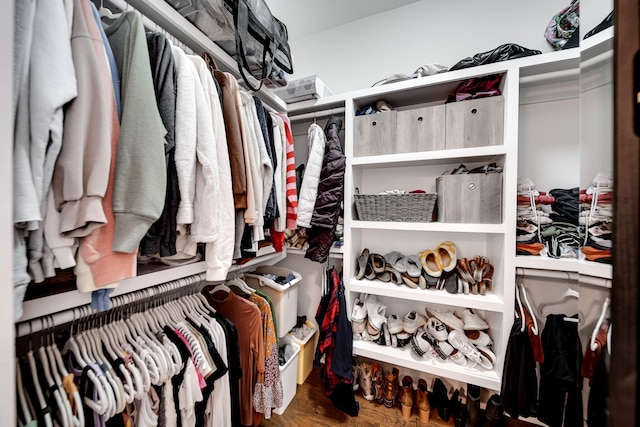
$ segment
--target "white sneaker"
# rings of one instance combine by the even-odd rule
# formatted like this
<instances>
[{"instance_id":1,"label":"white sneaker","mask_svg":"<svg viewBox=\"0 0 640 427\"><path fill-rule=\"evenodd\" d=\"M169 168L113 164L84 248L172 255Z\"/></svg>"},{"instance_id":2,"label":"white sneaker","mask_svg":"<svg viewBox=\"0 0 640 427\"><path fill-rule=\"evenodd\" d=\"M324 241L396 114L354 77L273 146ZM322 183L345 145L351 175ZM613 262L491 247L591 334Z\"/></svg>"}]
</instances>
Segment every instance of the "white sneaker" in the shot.
<instances>
[{"instance_id":1,"label":"white sneaker","mask_svg":"<svg viewBox=\"0 0 640 427\"><path fill-rule=\"evenodd\" d=\"M385 314L386 312L386 305L379 302L375 295L368 295L365 300L365 305L367 313L369 325L375 330L379 331L384 323L386 323L387 319ZM373 331L369 331L370 333Z\"/></svg>"},{"instance_id":2,"label":"white sneaker","mask_svg":"<svg viewBox=\"0 0 640 427\"><path fill-rule=\"evenodd\" d=\"M448 333L445 326L441 321L434 317L428 319L426 326L427 331L438 341L444 341L448 338Z\"/></svg>"},{"instance_id":3,"label":"white sneaker","mask_svg":"<svg viewBox=\"0 0 640 427\"><path fill-rule=\"evenodd\" d=\"M485 366L487 361L486 357L482 355L478 349L471 343L464 333L460 330L455 329L450 332L448 337L448 341L453 347L457 349L464 354L465 357L475 364L479 364Z\"/></svg>"},{"instance_id":4,"label":"white sneaker","mask_svg":"<svg viewBox=\"0 0 640 427\"><path fill-rule=\"evenodd\" d=\"M446 341L441 341L434 343L432 346L434 349L437 355L441 360L445 360L449 358L450 356L454 351L455 350L451 344Z\"/></svg>"},{"instance_id":5,"label":"white sneaker","mask_svg":"<svg viewBox=\"0 0 640 427\"><path fill-rule=\"evenodd\" d=\"M414 333L426 323L427 319L425 316L415 311L411 311L404 316L403 323L403 327L404 331L410 334Z\"/></svg>"},{"instance_id":6,"label":"white sneaker","mask_svg":"<svg viewBox=\"0 0 640 427\"><path fill-rule=\"evenodd\" d=\"M421 328L412 336L411 341L412 353L420 359L431 359L438 355L437 354L430 343L427 336L426 332Z\"/></svg>"},{"instance_id":7,"label":"white sneaker","mask_svg":"<svg viewBox=\"0 0 640 427\"><path fill-rule=\"evenodd\" d=\"M365 300L363 296L362 299L358 298L355 299L352 311L351 318L352 322L361 322L365 320L367 316L367 311L365 305Z\"/></svg>"},{"instance_id":8,"label":"white sneaker","mask_svg":"<svg viewBox=\"0 0 640 427\"><path fill-rule=\"evenodd\" d=\"M462 320L454 313L450 311L446 310L425 309L428 315L436 318L442 322L446 327L450 329L454 329L463 330L464 324Z\"/></svg>"},{"instance_id":9,"label":"white sneaker","mask_svg":"<svg viewBox=\"0 0 640 427\"><path fill-rule=\"evenodd\" d=\"M457 364L461 366L466 367L467 365L467 360L463 353L460 351L454 348L452 353L449 355L449 359L453 361Z\"/></svg>"},{"instance_id":10,"label":"white sneaker","mask_svg":"<svg viewBox=\"0 0 640 427\"><path fill-rule=\"evenodd\" d=\"M403 320L399 319L397 315L393 314L388 317L387 322L389 333L393 335L403 331Z\"/></svg>"},{"instance_id":11,"label":"white sneaker","mask_svg":"<svg viewBox=\"0 0 640 427\"><path fill-rule=\"evenodd\" d=\"M486 321L476 314L470 309L465 309L463 312L464 330L484 330L489 329L489 325Z\"/></svg>"},{"instance_id":12,"label":"white sneaker","mask_svg":"<svg viewBox=\"0 0 640 427\"><path fill-rule=\"evenodd\" d=\"M483 331L473 330L465 330L465 334L474 345L478 346L489 347L493 345L493 342L491 338L487 333Z\"/></svg>"},{"instance_id":13,"label":"white sneaker","mask_svg":"<svg viewBox=\"0 0 640 427\"><path fill-rule=\"evenodd\" d=\"M481 358L480 365L487 369L492 369L496 362L497 358L495 354L487 347L478 346L477 349L481 354Z\"/></svg>"}]
</instances>

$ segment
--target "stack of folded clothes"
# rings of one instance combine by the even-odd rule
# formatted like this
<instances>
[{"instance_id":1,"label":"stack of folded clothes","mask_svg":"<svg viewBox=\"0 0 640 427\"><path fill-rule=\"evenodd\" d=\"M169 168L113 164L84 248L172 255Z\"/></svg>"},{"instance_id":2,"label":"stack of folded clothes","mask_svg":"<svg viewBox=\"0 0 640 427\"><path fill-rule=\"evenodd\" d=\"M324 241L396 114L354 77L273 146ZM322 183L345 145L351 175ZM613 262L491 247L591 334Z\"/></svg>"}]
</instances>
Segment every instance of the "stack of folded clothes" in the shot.
<instances>
[{"instance_id":1,"label":"stack of folded clothes","mask_svg":"<svg viewBox=\"0 0 640 427\"><path fill-rule=\"evenodd\" d=\"M612 257L611 251L612 247L611 233L613 216L612 207L613 179L610 173L601 172L594 179L590 187L580 192L579 197L581 210L579 218L579 224L585 227L586 237L585 243L582 248L582 252L587 260L605 263L611 263Z\"/></svg>"},{"instance_id":2,"label":"stack of folded clothes","mask_svg":"<svg viewBox=\"0 0 640 427\"><path fill-rule=\"evenodd\" d=\"M535 189L535 185L530 179L526 178L518 181L517 194L517 204L516 251L517 255L538 255L545 248L541 241L540 230L541 225L549 224L553 221L549 218L549 213L542 211L542 205L551 203L553 198L541 193Z\"/></svg>"},{"instance_id":3,"label":"stack of folded clothes","mask_svg":"<svg viewBox=\"0 0 640 427\"><path fill-rule=\"evenodd\" d=\"M553 223L541 227L541 232L547 255L552 258L578 258L578 254L580 249L582 239L579 224L579 205L578 198L579 190L577 187L569 189L554 189L549 192L550 196L553 200L550 206L549 216Z\"/></svg>"}]
</instances>

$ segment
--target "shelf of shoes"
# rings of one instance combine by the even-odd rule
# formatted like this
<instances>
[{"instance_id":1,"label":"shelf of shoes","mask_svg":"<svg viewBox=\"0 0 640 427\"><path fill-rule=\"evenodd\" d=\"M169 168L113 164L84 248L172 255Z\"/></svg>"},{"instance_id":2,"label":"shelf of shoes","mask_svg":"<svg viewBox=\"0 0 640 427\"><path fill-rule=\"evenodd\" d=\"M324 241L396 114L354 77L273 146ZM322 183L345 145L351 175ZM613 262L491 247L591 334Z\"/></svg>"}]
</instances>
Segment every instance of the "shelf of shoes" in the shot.
<instances>
[{"instance_id":1,"label":"shelf of shoes","mask_svg":"<svg viewBox=\"0 0 640 427\"><path fill-rule=\"evenodd\" d=\"M490 292L484 295L464 294L451 294L444 290L425 290L418 288L413 289L406 286L377 280L363 280L351 279L347 286L348 291L353 292L368 293L383 296L430 303L439 304L450 306L467 307L475 309L501 312L505 309L503 302L499 295Z\"/></svg>"},{"instance_id":2,"label":"shelf of shoes","mask_svg":"<svg viewBox=\"0 0 640 427\"><path fill-rule=\"evenodd\" d=\"M501 379L495 370L487 370L480 367L463 367L451 361L443 361L432 359L419 359L413 353L410 346L402 348L395 348L386 346L382 346L373 342L357 340L353 344L353 354L359 356L377 360L383 360L387 363L395 365L462 382L470 383L493 390L500 390Z\"/></svg>"}]
</instances>

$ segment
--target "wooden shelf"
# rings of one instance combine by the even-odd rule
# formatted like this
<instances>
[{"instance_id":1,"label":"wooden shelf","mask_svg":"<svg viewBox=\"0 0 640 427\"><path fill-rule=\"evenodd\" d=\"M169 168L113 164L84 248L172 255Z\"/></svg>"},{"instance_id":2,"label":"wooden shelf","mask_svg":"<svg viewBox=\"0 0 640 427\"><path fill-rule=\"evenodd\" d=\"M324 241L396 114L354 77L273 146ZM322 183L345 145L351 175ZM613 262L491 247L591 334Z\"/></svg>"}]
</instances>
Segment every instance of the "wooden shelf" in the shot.
<instances>
[{"instance_id":1,"label":"wooden shelf","mask_svg":"<svg viewBox=\"0 0 640 427\"><path fill-rule=\"evenodd\" d=\"M500 391L501 379L495 370L485 370L482 368L470 368L462 367L451 361L428 360L424 359L420 360L413 353L410 347L400 348L395 348L386 346L382 346L372 342L355 340L353 344L353 354L359 356L377 360L410 369L466 383L471 383L491 390Z\"/></svg>"},{"instance_id":2,"label":"wooden shelf","mask_svg":"<svg viewBox=\"0 0 640 427\"><path fill-rule=\"evenodd\" d=\"M348 284L347 290L351 292L357 292L421 302L476 309L497 312L501 312L505 309L502 299L497 295L491 292L485 295L461 294L451 294L443 290L424 290L419 288L413 289L406 286L387 282L351 279Z\"/></svg>"}]
</instances>

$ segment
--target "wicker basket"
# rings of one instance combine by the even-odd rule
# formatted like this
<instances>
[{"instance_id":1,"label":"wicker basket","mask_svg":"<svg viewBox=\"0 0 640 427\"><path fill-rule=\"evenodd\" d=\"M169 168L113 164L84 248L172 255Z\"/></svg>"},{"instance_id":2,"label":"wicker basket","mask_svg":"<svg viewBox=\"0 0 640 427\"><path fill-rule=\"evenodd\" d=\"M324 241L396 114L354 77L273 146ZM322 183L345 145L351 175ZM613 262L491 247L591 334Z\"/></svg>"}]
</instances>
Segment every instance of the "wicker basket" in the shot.
<instances>
[{"instance_id":1,"label":"wicker basket","mask_svg":"<svg viewBox=\"0 0 640 427\"><path fill-rule=\"evenodd\" d=\"M430 222L435 220L434 213L434 209L436 202L437 194L413 193L409 194L362 195L358 194L355 195L355 206L358 219L364 221L412 222Z\"/></svg>"}]
</instances>

